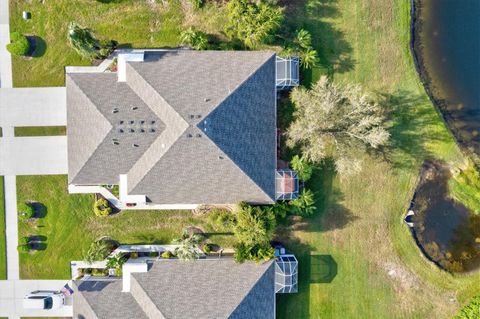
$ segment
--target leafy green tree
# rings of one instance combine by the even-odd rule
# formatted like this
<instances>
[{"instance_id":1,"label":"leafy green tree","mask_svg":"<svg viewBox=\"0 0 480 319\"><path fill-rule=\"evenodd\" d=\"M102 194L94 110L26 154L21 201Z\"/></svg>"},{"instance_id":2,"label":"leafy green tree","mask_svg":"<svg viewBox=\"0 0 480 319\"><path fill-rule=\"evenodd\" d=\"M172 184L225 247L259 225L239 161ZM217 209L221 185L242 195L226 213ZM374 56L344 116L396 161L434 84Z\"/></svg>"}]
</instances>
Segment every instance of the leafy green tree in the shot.
<instances>
[{"instance_id":1,"label":"leafy green tree","mask_svg":"<svg viewBox=\"0 0 480 319\"><path fill-rule=\"evenodd\" d=\"M10 34L10 39L11 43L7 44L6 48L8 52L9 52L13 55L18 56L24 56L29 52L30 48L30 44L27 38L22 34L18 32L13 32L11 33Z\"/></svg>"},{"instance_id":2,"label":"leafy green tree","mask_svg":"<svg viewBox=\"0 0 480 319\"><path fill-rule=\"evenodd\" d=\"M291 213L295 215L304 216L310 216L315 212L316 208L315 203L315 199L314 195L312 191L304 188L298 198L290 201L289 203L291 208Z\"/></svg>"},{"instance_id":3,"label":"leafy green tree","mask_svg":"<svg viewBox=\"0 0 480 319\"><path fill-rule=\"evenodd\" d=\"M318 55L317 51L313 48L311 35L308 31L304 29L299 29L296 33L292 43L288 44L281 53L281 55L287 57L296 56L300 56L300 65L304 68L308 69L314 67L318 64Z\"/></svg>"},{"instance_id":4,"label":"leafy green tree","mask_svg":"<svg viewBox=\"0 0 480 319\"><path fill-rule=\"evenodd\" d=\"M312 48L306 48L308 49L304 49L299 53L300 59L300 64L303 68L308 69L315 67L318 63L318 55L317 51Z\"/></svg>"},{"instance_id":5,"label":"leafy green tree","mask_svg":"<svg viewBox=\"0 0 480 319\"><path fill-rule=\"evenodd\" d=\"M248 0L230 0L227 6L227 15L228 21L226 27L226 34L232 38L235 38L243 41L244 45L249 48L254 48L267 39L272 36L274 32L278 29L283 19L283 9L263 2L255 2Z\"/></svg>"},{"instance_id":6,"label":"leafy green tree","mask_svg":"<svg viewBox=\"0 0 480 319\"><path fill-rule=\"evenodd\" d=\"M201 31L197 31L192 27L191 27L181 33L180 38L182 43L187 45L191 47L196 50L203 50L208 49L208 39L206 35L202 32Z\"/></svg>"},{"instance_id":7,"label":"leafy green tree","mask_svg":"<svg viewBox=\"0 0 480 319\"><path fill-rule=\"evenodd\" d=\"M69 23L68 40L72 47L76 50L78 54L86 58L91 59L104 58L110 54L116 47L117 43L113 40L104 42L99 41L93 34L93 30L89 28L85 28L74 22Z\"/></svg>"},{"instance_id":8,"label":"leafy green tree","mask_svg":"<svg viewBox=\"0 0 480 319\"><path fill-rule=\"evenodd\" d=\"M290 162L291 167L296 171L298 176L300 180L304 181L308 181L311 177L312 176L313 168L307 161L307 160L302 157L295 155Z\"/></svg>"},{"instance_id":9,"label":"leafy green tree","mask_svg":"<svg viewBox=\"0 0 480 319\"><path fill-rule=\"evenodd\" d=\"M299 144L302 148L302 152L306 159L314 163L330 158L334 159L337 172L341 175L355 174L361 170L361 164L359 151L366 148L376 149L388 143L389 134L386 128L386 121L382 108L368 97L358 85L338 85L330 82L326 77L322 77L310 90L303 88L295 88L291 93L291 99L295 106L294 119L287 132L288 138L287 143L291 148Z\"/></svg>"},{"instance_id":10,"label":"leafy green tree","mask_svg":"<svg viewBox=\"0 0 480 319\"><path fill-rule=\"evenodd\" d=\"M268 242L272 239L276 224L275 216L272 210L268 209L262 210L262 208L258 206L247 206L237 212L237 222L234 229L234 232L239 242L243 242L248 246L252 246L255 244Z\"/></svg>"},{"instance_id":11,"label":"leafy green tree","mask_svg":"<svg viewBox=\"0 0 480 319\"><path fill-rule=\"evenodd\" d=\"M180 239L175 239L173 242L174 244L181 245L175 249L175 254L180 260L185 261L192 261L198 259L200 256L200 254L198 246L202 240L202 236L195 234L189 235L188 231L185 229Z\"/></svg>"},{"instance_id":12,"label":"leafy green tree","mask_svg":"<svg viewBox=\"0 0 480 319\"><path fill-rule=\"evenodd\" d=\"M112 256L107 259L107 261L106 266L109 268L113 268L119 270L121 269L123 265L127 260L127 258L122 254L117 254L114 256Z\"/></svg>"},{"instance_id":13,"label":"leafy green tree","mask_svg":"<svg viewBox=\"0 0 480 319\"><path fill-rule=\"evenodd\" d=\"M83 259L88 262L91 263L95 261L101 261L105 259L111 252L112 250L112 246L108 241L102 240L97 240L93 242L92 243L89 248L84 254Z\"/></svg>"}]
</instances>

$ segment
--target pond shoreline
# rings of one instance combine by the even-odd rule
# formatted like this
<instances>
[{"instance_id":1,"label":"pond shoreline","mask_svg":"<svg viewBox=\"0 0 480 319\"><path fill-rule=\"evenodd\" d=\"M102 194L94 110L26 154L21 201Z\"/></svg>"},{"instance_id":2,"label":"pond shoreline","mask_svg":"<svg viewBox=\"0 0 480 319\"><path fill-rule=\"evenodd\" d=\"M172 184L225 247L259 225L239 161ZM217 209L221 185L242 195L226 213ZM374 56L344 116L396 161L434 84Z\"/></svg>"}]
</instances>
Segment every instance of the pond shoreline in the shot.
<instances>
[{"instance_id":1,"label":"pond shoreline","mask_svg":"<svg viewBox=\"0 0 480 319\"><path fill-rule=\"evenodd\" d=\"M477 166L480 166L480 156L470 149L467 141L462 140L461 135L455 128L453 124L455 120L448 109L445 101L435 96L432 87L432 80L424 63L424 57L422 56L420 48L422 44L419 39L420 38L419 34L422 28L422 24L420 21L421 0L410 0L411 5L410 16L410 50L417 73L427 95L434 106L441 116L449 132L451 133L460 149L465 156L472 159Z\"/></svg>"}]
</instances>

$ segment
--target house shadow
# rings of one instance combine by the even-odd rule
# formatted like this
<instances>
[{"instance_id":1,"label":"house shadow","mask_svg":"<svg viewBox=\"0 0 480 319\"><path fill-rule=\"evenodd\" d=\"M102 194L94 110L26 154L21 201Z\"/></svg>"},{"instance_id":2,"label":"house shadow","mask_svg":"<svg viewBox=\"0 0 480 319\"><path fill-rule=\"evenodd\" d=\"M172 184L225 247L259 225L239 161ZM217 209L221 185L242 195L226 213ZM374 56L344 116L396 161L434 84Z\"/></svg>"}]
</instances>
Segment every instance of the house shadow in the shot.
<instances>
[{"instance_id":1,"label":"house shadow","mask_svg":"<svg viewBox=\"0 0 480 319\"><path fill-rule=\"evenodd\" d=\"M309 282L312 284L321 283L331 283L337 275L338 269L338 265L334 258L330 255L309 255L308 265L310 266L310 278Z\"/></svg>"}]
</instances>

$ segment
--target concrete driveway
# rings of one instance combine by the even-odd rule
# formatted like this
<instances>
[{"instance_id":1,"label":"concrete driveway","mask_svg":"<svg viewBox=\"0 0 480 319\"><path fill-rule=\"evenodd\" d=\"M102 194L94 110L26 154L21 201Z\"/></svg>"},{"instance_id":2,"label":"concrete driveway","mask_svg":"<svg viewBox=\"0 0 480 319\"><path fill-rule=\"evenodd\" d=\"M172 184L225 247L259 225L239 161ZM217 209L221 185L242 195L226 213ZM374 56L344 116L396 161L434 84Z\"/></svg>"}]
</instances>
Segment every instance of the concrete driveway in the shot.
<instances>
[{"instance_id":1,"label":"concrete driveway","mask_svg":"<svg viewBox=\"0 0 480 319\"><path fill-rule=\"evenodd\" d=\"M67 305L59 309L53 310L39 310L23 309L22 301L25 295L35 290L59 290L68 282L71 287L71 282L67 280L10 280L6 281L0 281L0 317L9 317L13 318L24 317L73 317L72 296L66 298Z\"/></svg>"},{"instance_id":2,"label":"concrete driveway","mask_svg":"<svg viewBox=\"0 0 480 319\"><path fill-rule=\"evenodd\" d=\"M0 89L0 127L9 126L9 127L24 126L66 126L66 87L41 87L39 88L4 88Z\"/></svg>"},{"instance_id":3,"label":"concrete driveway","mask_svg":"<svg viewBox=\"0 0 480 319\"><path fill-rule=\"evenodd\" d=\"M68 170L67 157L67 136L45 136L43 137L26 137L4 138L0 138L0 175L37 175L60 174L67 174Z\"/></svg>"}]
</instances>

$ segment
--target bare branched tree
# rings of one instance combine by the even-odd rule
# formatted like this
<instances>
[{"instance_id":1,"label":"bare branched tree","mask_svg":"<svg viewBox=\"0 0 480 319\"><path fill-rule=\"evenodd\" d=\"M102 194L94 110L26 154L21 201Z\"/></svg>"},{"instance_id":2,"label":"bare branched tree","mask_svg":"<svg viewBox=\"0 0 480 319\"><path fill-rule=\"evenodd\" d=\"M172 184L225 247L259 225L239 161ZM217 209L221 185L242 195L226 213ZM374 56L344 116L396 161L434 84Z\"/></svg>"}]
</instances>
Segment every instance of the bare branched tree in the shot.
<instances>
[{"instance_id":1,"label":"bare branched tree","mask_svg":"<svg viewBox=\"0 0 480 319\"><path fill-rule=\"evenodd\" d=\"M361 156L360 152L368 148L376 149L388 143L389 134L385 126L386 122L382 108L376 103L372 101L368 95L364 93L359 85L338 85L330 82L326 77L322 77L312 89L298 88L294 89L291 94L291 99L295 105L294 120L287 132L289 146L301 145L304 156L312 162L318 162L328 158L334 158L336 167L340 175L347 175L356 173L361 170Z\"/></svg>"}]
</instances>

